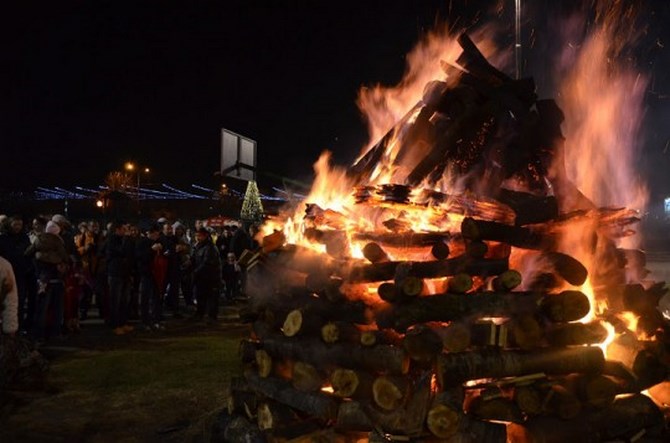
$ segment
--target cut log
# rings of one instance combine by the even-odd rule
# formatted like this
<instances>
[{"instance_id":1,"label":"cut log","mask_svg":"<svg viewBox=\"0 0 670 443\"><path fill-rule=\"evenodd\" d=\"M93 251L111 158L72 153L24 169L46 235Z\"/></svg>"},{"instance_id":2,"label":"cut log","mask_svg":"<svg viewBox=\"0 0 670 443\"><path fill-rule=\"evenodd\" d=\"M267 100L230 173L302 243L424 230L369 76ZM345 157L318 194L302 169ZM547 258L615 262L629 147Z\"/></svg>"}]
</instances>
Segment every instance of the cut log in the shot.
<instances>
[{"instance_id":1,"label":"cut log","mask_svg":"<svg viewBox=\"0 0 670 443\"><path fill-rule=\"evenodd\" d=\"M330 380L333 390L333 394L339 397L353 398L358 399L370 399L372 394L372 386L374 379L371 375L365 372L348 369L337 368L331 375Z\"/></svg>"},{"instance_id":2,"label":"cut log","mask_svg":"<svg viewBox=\"0 0 670 443\"><path fill-rule=\"evenodd\" d=\"M548 222L557 218L559 214L558 203L554 196L542 197L527 193L514 191L502 188L496 198L497 200L513 209L516 214L515 224L519 226L528 224L532 224Z\"/></svg>"},{"instance_id":3,"label":"cut log","mask_svg":"<svg viewBox=\"0 0 670 443\"><path fill-rule=\"evenodd\" d=\"M581 286L585 282L588 275L588 272L585 266L580 262L569 255L558 252L542 252L542 257L550 262L558 275L559 275L569 283L576 286Z\"/></svg>"},{"instance_id":4,"label":"cut log","mask_svg":"<svg viewBox=\"0 0 670 443\"><path fill-rule=\"evenodd\" d=\"M562 386L552 386L550 390L547 393L543 401L543 409L547 412L555 415L565 420L569 420L578 416L582 410L582 404L575 394L570 392Z\"/></svg>"},{"instance_id":5,"label":"cut log","mask_svg":"<svg viewBox=\"0 0 670 443\"><path fill-rule=\"evenodd\" d=\"M283 334L288 337L293 337L299 335L313 334L320 329L323 324L323 321L317 317L304 314L300 309L294 309L288 313L283 324L282 329Z\"/></svg>"},{"instance_id":6,"label":"cut log","mask_svg":"<svg viewBox=\"0 0 670 443\"><path fill-rule=\"evenodd\" d=\"M390 303L394 303L400 301L402 297L398 289L394 283L384 282L378 287L377 292L380 298L385 301Z\"/></svg>"},{"instance_id":7,"label":"cut log","mask_svg":"<svg viewBox=\"0 0 670 443\"><path fill-rule=\"evenodd\" d=\"M552 235L536 232L528 228L506 225L497 222L478 220L469 217L465 217L461 225L461 232L464 237L471 240L489 240L503 242L515 247L525 249L542 250L553 249L557 242L556 238Z\"/></svg>"},{"instance_id":8,"label":"cut log","mask_svg":"<svg viewBox=\"0 0 670 443\"><path fill-rule=\"evenodd\" d=\"M449 278L447 283L448 291L453 293L460 294L468 292L473 286L473 281L472 277L468 274L464 273L459 273L454 276Z\"/></svg>"},{"instance_id":9,"label":"cut log","mask_svg":"<svg viewBox=\"0 0 670 443\"><path fill-rule=\"evenodd\" d=\"M405 262L386 262L352 267L348 277L349 281L354 282L365 282L386 281L393 280L396 275L396 268L400 266L410 266L412 276L419 278L434 278L452 276L462 272L472 275L487 276L492 276L500 274L508 269L508 261L503 259L491 259L469 260L464 257L456 257L456 258L439 261L415 262L411 263Z\"/></svg>"},{"instance_id":10,"label":"cut log","mask_svg":"<svg viewBox=\"0 0 670 443\"><path fill-rule=\"evenodd\" d=\"M510 291L517 287L521 284L522 280L522 276L518 271L510 269L504 272L498 276L493 279L492 285L494 290L502 292L506 291Z\"/></svg>"},{"instance_id":11,"label":"cut log","mask_svg":"<svg viewBox=\"0 0 670 443\"><path fill-rule=\"evenodd\" d=\"M254 302L256 311L272 315L272 319L264 317L265 321L273 325L279 320L281 326L288 315L291 311L300 311L300 314L293 314L302 326L302 320L307 319L307 323L318 330L322 324L328 321L346 321L358 324L368 324L368 306L363 301L350 301L346 303L332 302L323 297L319 297L303 288L295 288L295 293L290 295L284 294L276 294L263 300ZM321 325L316 324L320 321Z\"/></svg>"},{"instance_id":12,"label":"cut log","mask_svg":"<svg viewBox=\"0 0 670 443\"><path fill-rule=\"evenodd\" d=\"M401 338L398 334L391 330L386 329L384 330L368 330L361 332L360 343L362 346L369 347L377 345L387 345L391 344L393 345L397 345L401 342Z\"/></svg>"},{"instance_id":13,"label":"cut log","mask_svg":"<svg viewBox=\"0 0 670 443\"><path fill-rule=\"evenodd\" d=\"M438 241L433 244L431 248L431 253L433 257L437 260L445 260L449 257L450 251L448 244L444 241Z\"/></svg>"},{"instance_id":14,"label":"cut log","mask_svg":"<svg viewBox=\"0 0 670 443\"><path fill-rule=\"evenodd\" d=\"M294 388L300 391L313 392L319 391L325 382L325 379L313 365L298 361L293 364L291 377L291 381Z\"/></svg>"},{"instance_id":15,"label":"cut log","mask_svg":"<svg viewBox=\"0 0 670 443\"><path fill-rule=\"evenodd\" d=\"M604 342L608 335L607 329L599 322L591 322L589 323L572 323L560 325L556 325L546 330L546 337L549 344L553 346L588 345L597 344Z\"/></svg>"},{"instance_id":16,"label":"cut log","mask_svg":"<svg viewBox=\"0 0 670 443\"><path fill-rule=\"evenodd\" d=\"M402 331L415 324L436 321L440 322L457 320L476 315L480 317L509 317L526 313L539 312L553 322L564 322L578 320L589 312L590 306L588 298L579 291L565 291L561 293L553 295L523 292L498 293L488 292L473 294L443 294L418 298L401 304L384 307L376 312L376 320L378 325L383 328L391 328Z\"/></svg>"},{"instance_id":17,"label":"cut log","mask_svg":"<svg viewBox=\"0 0 670 443\"><path fill-rule=\"evenodd\" d=\"M594 407L601 408L609 406L614 402L616 395L621 394L619 384L612 378L605 375L577 375L566 378L567 387L574 392L583 403Z\"/></svg>"},{"instance_id":18,"label":"cut log","mask_svg":"<svg viewBox=\"0 0 670 443\"><path fill-rule=\"evenodd\" d=\"M437 360L437 373L438 381L442 387L451 387L467 381L485 378L496 378L525 375L542 372L548 374L561 375L575 373L596 374L602 371L605 361L602 350L597 347L580 347L561 349L539 349L532 352L489 350L474 352L453 353L440 355Z\"/></svg>"},{"instance_id":19,"label":"cut log","mask_svg":"<svg viewBox=\"0 0 670 443\"><path fill-rule=\"evenodd\" d=\"M379 244L373 242L369 242L364 246L362 251L365 258L372 263L386 262L389 261L389 257Z\"/></svg>"},{"instance_id":20,"label":"cut log","mask_svg":"<svg viewBox=\"0 0 670 443\"><path fill-rule=\"evenodd\" d=\"M429 327L419 325L408 330L403 339L402 345L405 350L412 360L425 365L432 364L437 356L442 351L443 345L441 337Z\"/></svg>"},{"instance_id":21,"label":"cut log","mask_svg":"<svg viewBox=\"0 0 670 443\"><path fill-rule=\"evenodd\" d=\"M668 375L668 369L652 351L645 349L643 343L639 342L635 336L631 333L625 333L618 336L608 347L608 358L622 363L634 373L637 378L638 385L640 389L647 389L665 380Z\"/></svg>"},{"instance_id":22,"label":"cut log","mask_svg":"<svg viewBox=\"0 0 670 443\"><path fill-rule=\"evenodd\" d=\"M372 386L373 397L375 404L384 410L391 411L400 407L409 394L409 383L407 378L395 376L382 376L375 379Z\"/></svg>"},{"instance_id":23,"label":"cut log","mask_svg":"<svg viewBox=\"0 0 670 443\"><path fill-rule=\"evenodd\" d=\"M488 251L488 246L485 242L478 240L471 240L467 241L465 251L466 256L475 259L483 259Z\"/></svg>"},{"instance_id":24,"label":"cut log","mask_svg":"<svg viewBox=\"0 0 670 443\"><path fill-rule=\"evenodd\" d=\"M599 295L606 295L608 302L608 307L614 311L631 311L640 314L647 314L657 309L660 300L667 292L664 281L651 286L649 289L645 289L641 284L635 284L619 285L607 288L597 289L596 292Z\"/></svg>"},{"instance_id":25,"label":"cut log","mask_svg":"<svg viewBox=\"0 0 670 443\"><path fill-rule=\"evenodd\" d=\"M435 329L435 331L441 339L444 350L451 352L460 352L465 350L470 346L471 340L471 328L467 325L461 322L451 322L448 326Z\"/></svg>"},{"instance_id":26,"label":"cut log","mask_svg":"<svg viewBox=\"0 0 670 443\"><path fill-rule=\"evenodd\" d=\"M256 364L258 371L258 375L263 378L267 377L272 373L273 367L273 359L266 351L262 349L255 350L255 358Z\"/></svg>"},{"instance_id":27,"label":"cut log","mask_svg":"<svg viewBox=\"0 0 670 443\"><path fill-rule=\"evenodd\" d=\"M275 269L279 270L285 268L300 272L305 274L318 273L326 273L330 275L339 267L336 261L327 255L316 252L308 248L295 245L287 245L270 254L263 257L263 263L271 269Z\"/></svg>"},{"instance_id":28,"label":"cut log","mask_svg":"<svg viewBox=\"0 0 670 443\"><path fill-rule=\"evenodd\" d=\"M509 429L511 443L517 443L529 441L547 443L562 443L568 441L583 441L588 442L611 441L621 439L643 430L663 426L663 415L648 397L639 394L617 399L610 407L586 413L567 421L551 417L535 417L522 425L512 424Z\"/></svg>"},{"instance_id":29,"label":"cut log","mask_svg":"<svg viewBox=\"0 0 670 443\"><path fill-rule=\"evenodd\" d=\"M288 383L282 380L273 378L262 378L252 371L246 371L245 374L251 388L262 395L292 408L323 420L333 420L337 417L338 403L336 399L321 393L303 392L294 388Z\"/></svg>"},{"instance_id":30,"label":"cut log","mask_svg":"<svg viewBox=\"0 0 670 443\"><path fill-rule=\"evenodd\" d=\"M428 411L427 426L430 432L438 438L451 442L473 442L478 441L496 443L506 443L506 427L504 424L482 421L474 419L462 413L459 409L443 404L437 404Z\"/></svg>"},{"instance_id":31,"label":"cut log","mask_svg":"<svg viewBox=\"0 0 670 443\"><path fill-rule=\"evenodd\" d=\"M528 350L541 346L543 337L543 329L538 320L533 315L525 314L519 316L512 320L510 330L513 343L521 349Z\"/></svg>"},{"instance_id":32,"label":"cut log","mask_svg":"<svg viewBox=\"0 0 670 443\"><path fill-rule=\"evenodd\" d=\"M404 405L392 411L382 410L365 402L349 401L341 404L336 425L337 429L348 431L355 430L370 430L375 429L386 433L399 435L405 438L416 438L423 434L425 420L430 402L430 373L420 373L414 384L412 394Z\"/></svg>"},{"instance_id":33,"label":"cut log","mask_svg":"<svg viewBox=\"0 0 670 443\"><path fill-rule=\"evenodd\" d=\"M289 339L282 337L275 337L263 340L262 347L271 355L307 362L322 370L330 366L336 366L354 369L362 369L377 373L406 374L409 368L409 358L402 349L387 345L379 345L372 347L355 346L350 344L338 343L328 346L322 343L320 339L310 338L295 338Z\"/></svg>"},{"instance_id":34,"label":"cut log","mask_svg":"<svg viewBox=\"0 0 670 443\"><path fill-rule=\"evenodd\" d=\"M295 422L299 420L294 412L288 407L276 402L265 401L260 404L258 408L257 421L258 426L261 431L275 430Z\"/></svg>"},{"instance_id":35,"label":"cut log","mask_svg":"<svg viewBox=\"0 0 670 443\"><path fill-rule=\"evenodd\" d=\"M379 245L404 248L417 247L430 247L441 244L448 247L446 243L451 237L450 232L432 232L428 233L416 232L401 232L397 233L352 233L352 241L366 241L375 243Z\"/></svg>"},{"instance_id":36,"label":"cut log","mask_svg":"<svg viewBox=\"0 0 670 443\"><path fill-rule=\"evenodd\" d=\"M481 396L473 400L468 406L468 413L480 419L520 423L525 421L521 410L513 400L502 397L485 400Z\"/></svg>"},{"instance_id":37,"label":"cut log","mask_svg":"<svg viewBox=\"0 0 670 443\"><path fill-rule=\"evenodd\" d=\"M352 324L347 322L328 322L321 329L321 337L324 342L330 344L342 341L343 342L356 342L360 341L361 331Z\"/></svg>"},{"instance_id":38,"label":"cut log","mask_svg":"<svg viewBox=\"0 0 670 443\"><path fill-rule=\"evenodd\" d=\"M513 399L520 410L524 413L530 416L541 414L543 407L543 399L542 394L539 390L532 386L520 386L516 388L515 386Z\"/></svg>"}]
</instances>

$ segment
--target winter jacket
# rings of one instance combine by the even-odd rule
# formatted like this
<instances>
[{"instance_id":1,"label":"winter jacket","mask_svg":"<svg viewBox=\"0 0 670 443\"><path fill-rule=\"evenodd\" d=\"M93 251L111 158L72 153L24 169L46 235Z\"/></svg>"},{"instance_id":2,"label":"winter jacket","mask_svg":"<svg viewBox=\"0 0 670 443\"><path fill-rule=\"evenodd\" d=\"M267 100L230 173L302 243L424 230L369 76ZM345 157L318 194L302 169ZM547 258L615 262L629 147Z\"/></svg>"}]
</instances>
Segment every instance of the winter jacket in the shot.
<instances>
[{"instance_id":1,"label":"winter jacket","mask_svg":"<svg viewBox=\"0 0 670 443\"><path fill-rule=\"evenodd\" d=\"M12 266L15 276L19 279L24 279L26 275L28 275L32 268L30 259L24 255L26 251L27 251L31 244L28 234L22 233L9 233L0 235L0 256L8 260Z\"/></svg>"},{"instance_id":2,"label":"winter jacket","mask_svg":"<svg viewBox=\"0 0 670 443\"><path fill-rule=\"evenodd\" d=\"M7 334L15 333L18 329L18 295L16 282L13 270L11 264L6 260L0 257L0 310L2 314L2 331Z\"/></svg>"},{"instance_id":3,"label":"winter jacket","mask_svg":"<svg viewBox=\"0 0 670 443\"><path fill-rule=\"evenodd\" d=\"M194 283L220 283L221 277L221 263L218 252L216 247L210 239L208 239L203 242L197 243L194 249L192 258L194 263Z\"/></svg>"},{"instance_id":4,"label":"winter jacket","mask_svg":"<svg viewBox=\"0 0 670 443\"><path fill-rule=\"evenodd\" d=\"M48 264L57 265L68 262L69 257L63 241L58 235L45 232L38 235L37 239L26 251L26 255L30 256L34 255L37 261Z\"/></svg>"},{"instance_id":5,"label":"winter jacket","mask_svg":"<svg viewBox=\"0 0 670 443\"><path fill-rule=\"evenodd\" d=\"M135 253L135 250L132 242L125 236L120 236L115 234L111 234L108 239L106 251L107 274L109 277L128 278L131 276L131 268Z\"/></svg>"}]
</instances>

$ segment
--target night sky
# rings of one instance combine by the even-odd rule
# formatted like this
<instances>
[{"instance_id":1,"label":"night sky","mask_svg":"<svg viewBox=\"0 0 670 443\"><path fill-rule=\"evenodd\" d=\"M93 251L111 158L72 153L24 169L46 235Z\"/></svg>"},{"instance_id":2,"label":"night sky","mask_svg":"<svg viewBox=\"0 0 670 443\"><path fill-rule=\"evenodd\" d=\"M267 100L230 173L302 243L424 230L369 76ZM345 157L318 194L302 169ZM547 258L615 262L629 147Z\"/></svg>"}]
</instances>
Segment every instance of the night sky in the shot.
<instances>
[{"instance_id":1,"label":"night sky","mask_svg":"<svg viewBox=\"0 0 670 443\"><path fill-rule=\"evenodd\" d=\"M258 0L209 2L135 1L14 2L13 6L4 5L1 25L4 90L0 104L1 188L29 190L39 185L101 184L107 172L120 169L125 161L132 160L153 169L148 182L212 184L219 165L220 127L225 127L258 140L259 168L282 175L309 180L311 165L323 149L331 149L339 163L350 163L367 139L365 124L354 102L361 85L397 83L403 74L406 54L421 35L440 20L460 18L460 23L472 23L478 12L494 1L342 1L262 1ZM669 2L647 0L650 9L641 60L654 76L648 104L646 159L655 190L670 191L670 149L664 149L670 135L667 122L670 118ZM545 0L529 6L526 29L536 29L537 49L527 52L529 69L542 65L541 48L549 48L552 36L542 20L560 13L570 3ZM511 29L513 1L505 1L509 14L502 14ZM532 72L542 88L544 73Z\"/></svg>"}]
</instances>

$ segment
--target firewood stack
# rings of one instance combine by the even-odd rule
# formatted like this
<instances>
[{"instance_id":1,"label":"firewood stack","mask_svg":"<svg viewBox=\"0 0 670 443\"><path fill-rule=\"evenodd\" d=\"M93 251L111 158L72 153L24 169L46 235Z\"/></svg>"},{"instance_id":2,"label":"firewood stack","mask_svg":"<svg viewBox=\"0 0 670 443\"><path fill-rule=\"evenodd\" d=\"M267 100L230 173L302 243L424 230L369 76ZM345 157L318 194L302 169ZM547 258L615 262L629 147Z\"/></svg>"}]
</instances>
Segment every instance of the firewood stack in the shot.
<instances>
[{"instance_id":1,"label":"firewood stack","mask_svg":"<svg viewBox=\"0 0 670 443\"><path fill-rule=\"evenodd\" d=\"M546 180L560 134L561 112L552 100L536 100L532 79L512 80L488 64L466 35L459 38L465 52L457 62L463 69L445 64L449 80L430 84L422 102L349 170L353 207L378 224L357 224L357 215L307 203L299 241L292 244L281 230L265 237L261 250L247 254L249 305L240 315L253 331L240 347L245 376L233 379L227 412L238 418L226 429L227 441L307 442L312 441L538 442L595 441L667 441L663 388L670 366L670 324L657 309L665 284L647 283L643 251L618 248L620 238L631 235L637 219L633 210L594 207L560 172ZM472 183L456 195L441 194L432 185L447 171L455 168ZM566 250L564 235L580 229L594 263L583 264ZM400 183L370 183L370 177L385 161L387 166L410 165ZM513 191L500 187L510 176L525 184L525 191ZM432 228L417 228L411 214L424 213ZM394 144L394 160L383 153ZM546 190L548 180L554 187L553 195ZM658 392L653 401L645 391Z\"/></svg>"}]
</instances>

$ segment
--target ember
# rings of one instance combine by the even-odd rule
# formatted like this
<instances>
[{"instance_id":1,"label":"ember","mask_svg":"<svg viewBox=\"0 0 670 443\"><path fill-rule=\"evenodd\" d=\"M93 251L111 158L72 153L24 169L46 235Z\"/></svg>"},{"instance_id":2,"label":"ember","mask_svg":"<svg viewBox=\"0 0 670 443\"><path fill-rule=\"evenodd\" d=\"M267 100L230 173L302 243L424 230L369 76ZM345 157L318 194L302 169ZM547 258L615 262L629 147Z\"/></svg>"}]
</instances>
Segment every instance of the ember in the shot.
<instances>
[{"instance_id":1,"label":"ember","mask_svg":"<svg viewBox=\"0 0 670 443\"><path fill-rule=\"evenodd\" d=\"M254 256L249 274L253 297L245 317L253 326L253 336L242 344L242 359L248 366L244 379L234 381L229 411L258 418L259 427L277 441L311 433L337 435L333 441L360 441L367 432L371 441L433 439L449 441L594 441L661 436L665 423L660 406L666 397L664 384L670 363L666 351L668 323L656 308L665 286L644 281L644 253L626 244L638 219L635 210L607 206L618 202L607 192L603 198L584 182L585 175L567 173L577 163L562 134L563 112L553 100L538 100L532 78L514 80L492 66L466 34L460 35L461 56L441 64L447 81L427 77L422 99L346 171L330 170L327 154L317 162L317 180L305 206L282 221L266 224L263 252ZM592 148L604 142L590 140L573 125L570 131ZM588 51L599 51L605 34L596 36ZM640 192L625 201L643 205ZM610 114L597 115L609 125L615 124Z\"/></svg>"}]
</instances>

